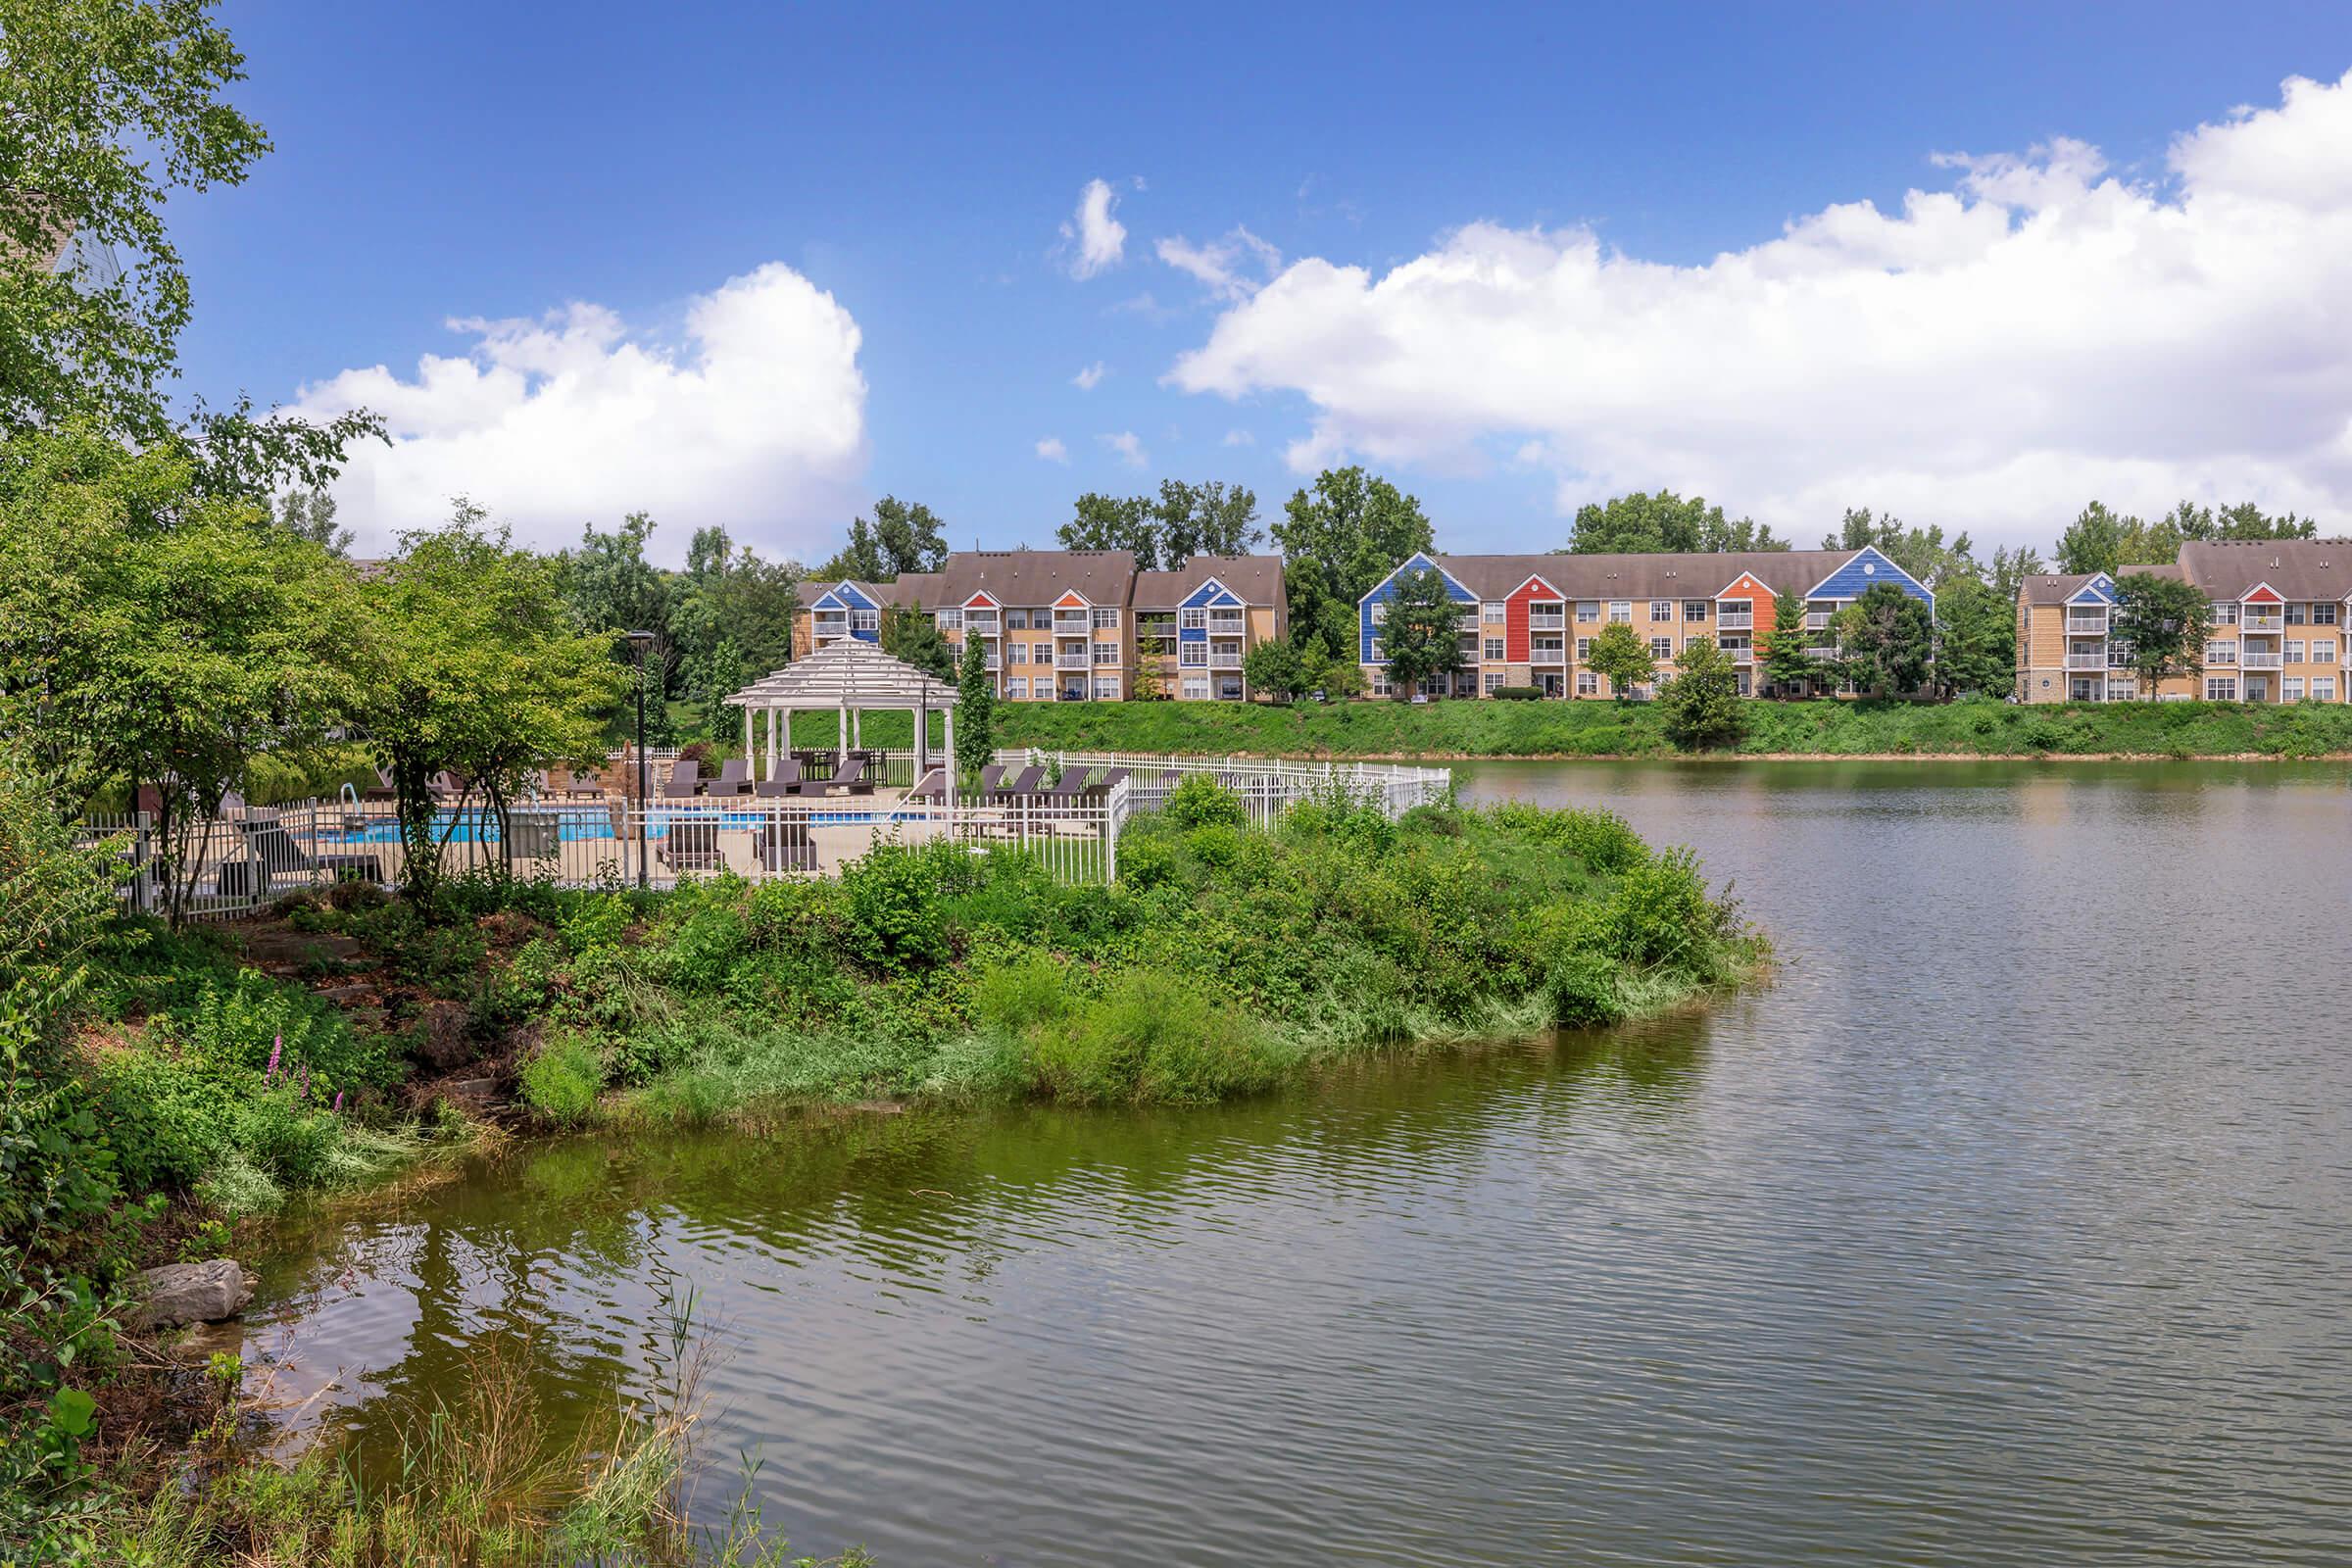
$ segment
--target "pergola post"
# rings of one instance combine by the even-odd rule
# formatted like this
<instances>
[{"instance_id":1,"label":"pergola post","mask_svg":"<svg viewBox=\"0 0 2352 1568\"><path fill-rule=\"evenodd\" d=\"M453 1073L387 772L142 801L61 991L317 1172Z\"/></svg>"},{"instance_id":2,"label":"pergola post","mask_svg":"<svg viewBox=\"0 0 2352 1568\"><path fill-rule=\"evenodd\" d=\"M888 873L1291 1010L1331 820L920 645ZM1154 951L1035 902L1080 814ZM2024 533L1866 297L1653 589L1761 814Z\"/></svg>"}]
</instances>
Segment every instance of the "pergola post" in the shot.
<instances>
[{"instance_id":1,"label":"pergola post","mask_svg":"<svg viewBox=\"0 0 2352 1568\"><path fill-rule=\"evenodd\" d=\"M755 723L753 709L747 704L743 710L744 729L744 751L747 766L756 777L758 760L755 744Z\"/></svg>"},{"instance_id":2,"label":"pergola post","mask_svg":"<svg viewBox=\"0 0 2352 1568\"><path fill-rule=\"evenodd\" d=\"M846 696L841 701L838 710L839 723L835 771L838 777L849 748L849 706Z\"/></svg>"},{"instance_id":3,"label":"pergola post","mask_svg":"<svg viewBox=\"0 0 2352 1568\"><path fill-rule=\"evenodd\" d=\"M944 723L946 756L946 803L949 813L949 828L952 835L957 791L957 765L954 735L954 708L945 710Z\"/></svg>"},{"instance_id":4,"label":"pergola post","mask_svg":"<svg viewBox=\"0 0 2352 1568\"><path fill-rule=\"evenodd\" d=\"M918 695L913 710L913 784L919 788L927 772L928 753L928 710L923 698Z\"/></svg>"}]
</instances>

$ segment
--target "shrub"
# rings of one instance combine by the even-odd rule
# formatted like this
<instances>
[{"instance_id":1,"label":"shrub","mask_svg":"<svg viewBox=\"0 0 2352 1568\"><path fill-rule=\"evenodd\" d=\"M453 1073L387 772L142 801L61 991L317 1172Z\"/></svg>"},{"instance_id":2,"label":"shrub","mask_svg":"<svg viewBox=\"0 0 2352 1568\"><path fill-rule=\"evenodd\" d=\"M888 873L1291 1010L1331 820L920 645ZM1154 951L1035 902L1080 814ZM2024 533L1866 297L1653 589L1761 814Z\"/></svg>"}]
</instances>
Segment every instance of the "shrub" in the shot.
<instances>
[{"instance_id":1,"label":"shrub","mask_svg":"<svg viewBox=\"0 0 2352 1568\"><path fill-rule=\"evenodd\" d=\"M268 1091L249 1100L237 1115L237 1139L241 1152L251 1164L285 1189L298 1190L318 1185L325 1173L340 1131L336 1119L298 1097L292 1088Z\"/></svg>"},{"instance_id":2,"label":"shrub","mask_svg":"<svg viewBox=\"0 0 2352 1568\"><path fill-rule=\"evenodd\" d=\"M916 848L884 843L844 870L841 881L850 919L850 944L866 965L880 971L902 971L930 967L946 960L952 953L941 896L952 882L968 879L968 868L956 865L963 858L952 843Z\"/></svg>"},{"instance_id":3,"label":"shrub","mask_svg":"<svg viewBox=\"0 0 2352 1568\"><path fill-rule=\"evenodd\" d=\"M585 1120L593 1110L603 1085L604 1065L601 1054L592 1042L578 1034L564 1033L548 1040L520 1070L521 1088L526 1104L557 1125L573 1125Z\"/></svg>"},{"instance_id":4,"label":"shrub","mask_svg":"<svg viewBox=\"0 0 2352 1568\"><path fill-rule=\"evenodd\" d=\"M1540 700L1544 695L1541 688L1533 686L1506 686L1495 687L1489 695L1494 698L1511 701L1527 701Z\"/></svg>"},{"instance_id":5,"label":"shrub","mask_svg":"<svg viewBox=\"0 0 2352 1568\"><path fill-rule=\"evenodd\" d=\"M1169 797L1163 808L1165 815L1180 827L1225 826L1240 829L1248 826L1247 810L1240 797L1206 773L1194 773L1184 777Z\"/></svg>"},{"instance_id":6,"label":"shrub","mask_svg":"<svg viewBox=\"0 0 2352 1568\"><path fill-rule=\"evenodd\" d=\"M1032 1031L1029 1059L1040 1082L1058 1099L1080 1102L1125 1100L1173 1102L1200 1102L1262 1087L1271 1080L1283 1057L1274 1041L1247 1011L1187 976L1142 968L1122 975L1099 998L1077 1011L1064 1026Z\"/></svg>"},{"instance_id":7,"label":"shrub","mask_svg":"<svg viewBox=\"0 0 2352 1568\"><path fill-rule=\"evenodd\" d=\"M237 1102L227 1087L189 1068L178 1060L133 1050L105 1053L93 1073L93 1097L101 1130L115 1152L121 1173L134 1191L190 1189L217 1164L232 1141Z\"/></svg>"},{"instance_id":8,"label":"shrub","mask_svg":"<svg viewBox=\"0 0 2352 1568\"><path fill-rule=\"evenodd\" d=\"M973 989L971 1008L975 1020L983 1026L1006 1035L1017 1035L1035 1026L1061 1023L1077 1004L1063 965L1048 955L1035 954L984 971Z\"/></svg>"}]
</instances>

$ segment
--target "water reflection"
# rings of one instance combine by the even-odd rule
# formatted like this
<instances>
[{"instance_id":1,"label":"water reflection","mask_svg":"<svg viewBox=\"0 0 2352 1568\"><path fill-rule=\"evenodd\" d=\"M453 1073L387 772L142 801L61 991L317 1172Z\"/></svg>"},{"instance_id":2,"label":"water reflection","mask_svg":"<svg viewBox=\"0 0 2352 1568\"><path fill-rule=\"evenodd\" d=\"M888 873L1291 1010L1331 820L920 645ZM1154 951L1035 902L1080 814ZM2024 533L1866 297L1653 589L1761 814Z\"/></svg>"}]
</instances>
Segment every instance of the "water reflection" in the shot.
<instances>
[{"instance_id":1,"label":"water reflection","mask_svg":"<svg viewBox=\"0 0 2352 1568\"><path fill-rule=\"evenodd\" d=\"M715 1383L714 1447L763 1451L762 1502L807 1550L867 1540L892 1563L1545 1562L1611 1555L1655 1562L2341 1561L2352 1554L2352 1347L2338 1305L2352 1251L2352 1082L2337 1041L2352 999L2340 937L2347 800L2343 767L1597 766L1547 764L1478 768L1473 790L1616 807L1652 837L1694 844L1781 943L1779 982L1717 1010L1614 1035L1355 1064L1265 1101L1189 1112L918 1114L790 1120L765 1135L579 1141L530 1148L382 1214L291 1225L264 1287L314 1383L350 1364L335 1419L379 1433L383 1398L443 1389L483 1335L525 1339L552 1405L584 1410L637 1386L661 1277L694 1280L737 1349Z\"/></svg>"}]
</instances>

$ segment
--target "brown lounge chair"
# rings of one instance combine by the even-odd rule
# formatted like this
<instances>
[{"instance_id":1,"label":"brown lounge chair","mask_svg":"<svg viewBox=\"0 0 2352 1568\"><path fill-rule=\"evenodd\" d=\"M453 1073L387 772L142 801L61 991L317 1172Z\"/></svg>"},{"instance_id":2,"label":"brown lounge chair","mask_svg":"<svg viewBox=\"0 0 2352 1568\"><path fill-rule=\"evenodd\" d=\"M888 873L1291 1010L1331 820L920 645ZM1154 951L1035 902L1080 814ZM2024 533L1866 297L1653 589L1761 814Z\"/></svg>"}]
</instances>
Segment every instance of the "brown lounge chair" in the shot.
<instances>
[{"instance_id":1,"label":"brown lounge chair","mask_svg":"<svg viewBox=\"0 0 2352 1568\"><path fill-rule=\"evenodd\" d=\"M990 763L983 768L980 780L980 793L983 797L995 793L1001 788L1005 771L1004 764Z\"/></svg>"},{"instance_id":2,"label":"brown lounge chair","mask_svg":"<svg viewBox=\"0 0 2352 1568\"><path fill-rule=\"evenodd\" d=\"M1003 800L1033 795L1038 792L1045 770L1042 766L1028 766L1003 786L989 792L992 800Z\"/></svg>"},{"instance_id":3,"label":"brown lounge chair","mask_svg":"<svg viewBox=\"0 0 2352 1568\"><path fill-rule=\"evenodd\" d=\"M746 757L723 760L719 775L709 787L708 793L716 796L738 796L752 794L753 786L749 775L750 761Z\"/></svg>"},{"instance_id":4,"label":"brown lounge chair","mask_svg":"<svg viewBox=\"0 0 2352 1568\"><path fill-rule=\"evenodd\" d=\"M1075 803L1085 786L1085 782L1092 770L1084 766L1065 767L1059 782L1052 788L1041 792L1041 800L1048 803Z\"/></svg>"},{"instance_id":5,"label":"brown lounge chair","mask_svg":"<svg viewBox=\"0 0 2352 1568\"><path fill-rule=\"evenodd\" d=\"M723 859L717 845L718 824L714 821L671 820L664 837L659 842L656 853L660 859L678 873L713 872L723 868Z\"/></svg>"},{"instance_id":6,"label":"brown lounge chair","mask_svg":"<svg viewBox=\"0 0 2352 1568\"><path fill-rule=\"evenodd\" d=\"M823 793L838 793L855 796L860 795L871 796L874 791L874 784L864 778L865 760L860 757L853 755L834 777L825 781Z\"/></svg>"},{"instance_id":7,"label":"brown lounge chair","mask_svg":"<svg viewBox=\"0 0 2352 1568\"><path fill-rule=\"evenodd\" d=\"M777 765L775 775L768 779L760 781L752 790L757 799L777 799L797 797L802 793L804 786L801 764L797 760L783 760Z\"/></svg>"},{"instance_id":8,"label":"brown lounge chair","mask_svg":"<svg viewBox=\"0 0 2352 1568\"><path fill-rule=\"evenodd\" d=\"M662 793L664 798L687 798L697 796L701 791L700 761L693 759L680 759L675 763Z\"/></svg>"},{"instance_id":9,"label":"brown lounge chair","mask_svg":"<svg viewBox=\"0 0 2352 1568\"><path fill-rule=\"evenodd\" d=\"M762 867L770 872L791 871L816 871L819 862L806 820L783 820L770 823L759 832L757 850Z\"/></svg>"},{"instance_id":10,"label":"brown lounge chair","mask_svg":"<svg viewBox=\"0 0 2352 1568\"><path fill-rule=\"evenodd\" d=\"M947 770L943 767L934 767L926 773L921 781L906 796L907 802L944 803L947 789Z\"/></svg>"},{"instance_id":11,"label":"brown lounge chair","mask_svg":"<svg viewBox=\"0 0 2352 1568\"><path fill-rule=\"evenodd\" d=\"M1114 767L1107 770L1102 778L1081 792L1084 799L1093 804L1105 802L1115 786L1130 777L1130 769L1123 767Z\"/></svg>"}]
</instances>

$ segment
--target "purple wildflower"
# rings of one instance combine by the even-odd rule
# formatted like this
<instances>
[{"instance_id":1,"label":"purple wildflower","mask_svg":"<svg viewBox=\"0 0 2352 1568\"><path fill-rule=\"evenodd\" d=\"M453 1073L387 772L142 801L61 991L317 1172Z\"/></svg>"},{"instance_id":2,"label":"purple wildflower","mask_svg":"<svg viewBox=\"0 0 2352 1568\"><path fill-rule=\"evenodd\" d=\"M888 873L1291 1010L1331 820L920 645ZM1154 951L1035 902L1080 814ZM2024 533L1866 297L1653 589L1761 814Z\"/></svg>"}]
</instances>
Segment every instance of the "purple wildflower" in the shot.
<instances>
[{"instance_id":1,"label":"purple wildflower","mask_svg":"<svg viewBox=\"0 0 2352 1568\"><path fill-rule=\"evenodd\" d=\"M339 1115L343 1107L344 1092L338 1090L333 1102L333 1111Z\"/></svg>"},{"instance_id":2,"label":"purple wildflower","mask_svg":"<svg viewBox=\"0 0 2352 1568\"><path fill-rule=\"evenodd\" d=\"M265 1085L271 1082L278 1067L282 1051L282 1032L273 1039L273 1046L265 1072Z\"/></svg>"},{"instance_id":3,"label":"purple wildflower","mask_svg":"<svg viewBox=\"0 0 2352 1568\"><path fill-rule=\"evenodd\" d=\"M306 1061L299 1069L299 1080L302 1099L308 1100L310 1096L310 1085L311 1075L309 1066Z\"/></svg>"}]
</instances>

